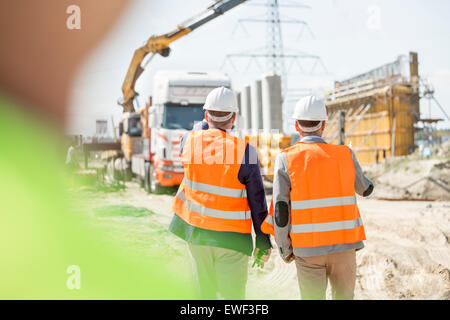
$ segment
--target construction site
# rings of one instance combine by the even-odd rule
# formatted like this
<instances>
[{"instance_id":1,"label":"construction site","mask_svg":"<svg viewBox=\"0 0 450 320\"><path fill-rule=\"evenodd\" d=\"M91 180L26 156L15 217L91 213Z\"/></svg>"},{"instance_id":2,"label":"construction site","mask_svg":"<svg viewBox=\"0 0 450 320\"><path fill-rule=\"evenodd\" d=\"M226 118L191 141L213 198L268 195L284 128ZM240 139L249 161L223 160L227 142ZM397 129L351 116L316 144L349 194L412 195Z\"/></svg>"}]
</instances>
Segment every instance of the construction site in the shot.
<instances>
[{"instance_id":1,"label":"construction site","mask_svg":"<svg viewBox=\"0 0 450 320\"><path fill-rule=\"evenodd\" d=\"M379 66L363 57L365 68L342 78L327 74L332 81L329 86L308 87L308 81L295 89L295 75L289 74L295 63L305 58L312 59L315 69L325 65L327 71L337 67L315 54L293 54L286 49L290 44L282 37L283 9L301 5L294 1L208 1L208 8L197 7L199 14L184 22L168 19L175 29L157 36L149 36L158 32L148 29L142 40L148 39L142 47L128 49L130 63L126 73L122 75L122 95L118 106L110 106L121 112L120 123L111 116L86 120L95 123L95 132L71 134L67 139L68 154L66 163L74 177L70 192L74 199L81 199L81 211L103 234L105 241L115 244L139 259L155 259L155 253L163 249L173 267L186 270L180 275L187 286L193 286L190 258L185 242L168 231L173 215L172 205L185 173L180 150L182 137L205 118L203 106L208 95L215 87L231 88L236 94L239 111L232 133L255 147L268 206L272 199L275 159L284 150L296 144L300 139L291 116L294 104L302 97L312 94L325 101L328 118L322 136L328 144L345 145L352 150L364 173L373 183L373 193L367 197L356 197L366 232L365 248L357 252L355 299L450 299L450 102L438 100L439 92L422 73L422 53L414 47L406 52L395 52L385 47L386 55L392 57ZM191 32L202 33L202 25L212 25L223 16L246 20L235 7L260 6L264 17L250 21L264 24L261 33L267 32L263 50L234 53L230 50L217 60L229 63L244 59L260 66L261 70L245 76L245 82L240 81L239 75L219 69L206 71L191 67L189 54L184 57L185 68L160 67L160 60L169 61L179 48L171 44L189 42ZM284 264L273 238L272 253L264 268L249 268L246 299L300 299L295 263ZM149 95L135 92L140 76L152 68L152 77L147 79ZM306 25L302 20L288 19L288 24ZM353 63L351 57L343 65ZM328 287L327 298L332 294Z\"/></svg>"}]
</instances>

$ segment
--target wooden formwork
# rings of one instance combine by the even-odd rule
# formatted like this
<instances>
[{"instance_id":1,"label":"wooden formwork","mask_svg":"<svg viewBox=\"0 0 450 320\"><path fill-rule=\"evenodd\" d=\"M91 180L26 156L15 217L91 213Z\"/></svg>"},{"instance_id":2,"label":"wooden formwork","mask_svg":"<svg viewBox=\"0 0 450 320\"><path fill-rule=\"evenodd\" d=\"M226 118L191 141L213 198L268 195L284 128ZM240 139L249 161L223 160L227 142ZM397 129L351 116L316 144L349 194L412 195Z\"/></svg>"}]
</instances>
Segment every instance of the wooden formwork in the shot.
<instances>
[{"instance_id":1,"label":"wooden formwork","mask_svg":"<svg viewBox=\"0 0 450 320\"><path fill-rule=\"evenodd\" d=\"M329 118L324 135L326 142L338 144L339 134L339 122L341 110L345 111L345 144L351 144L352 148L361 164L368 165L393 155L397 156L411 153L414 149L414 124L419 120L419 98L416 88L408 85L388 85L384 87L365 91L360 94L351 94L327 101L327 107Z\"/></svg>"}]
</instances>

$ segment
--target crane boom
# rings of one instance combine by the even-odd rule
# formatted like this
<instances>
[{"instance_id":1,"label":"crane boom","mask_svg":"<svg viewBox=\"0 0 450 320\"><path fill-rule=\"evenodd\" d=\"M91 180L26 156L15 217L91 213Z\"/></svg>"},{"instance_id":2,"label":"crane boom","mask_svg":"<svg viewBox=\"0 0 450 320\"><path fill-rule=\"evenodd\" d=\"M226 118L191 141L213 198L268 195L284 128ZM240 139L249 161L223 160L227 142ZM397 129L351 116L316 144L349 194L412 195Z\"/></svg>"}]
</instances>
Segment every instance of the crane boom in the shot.
<instances>
[{"instance_id":1,"label":"crane boom","mask_svg":"<svg viewBox=\"0 0 450 320\"><path fill-rule=\"evenodd\" d=\"M156 53L166 58L170 53L170 49L169 45L173 42L228 11L248 0L219 0L198 15L179 25L175 30L159 36L153 36L148 39L145 45L135 50L133 57L122 85L123 99L118 103L123 106L124 112L131 112L135 111L133 101L136 94L134 90L136 82L144 70L145 67L141 65L143 60L148 54L152 54L152 58Z\"/></svg>"}]
</instances>

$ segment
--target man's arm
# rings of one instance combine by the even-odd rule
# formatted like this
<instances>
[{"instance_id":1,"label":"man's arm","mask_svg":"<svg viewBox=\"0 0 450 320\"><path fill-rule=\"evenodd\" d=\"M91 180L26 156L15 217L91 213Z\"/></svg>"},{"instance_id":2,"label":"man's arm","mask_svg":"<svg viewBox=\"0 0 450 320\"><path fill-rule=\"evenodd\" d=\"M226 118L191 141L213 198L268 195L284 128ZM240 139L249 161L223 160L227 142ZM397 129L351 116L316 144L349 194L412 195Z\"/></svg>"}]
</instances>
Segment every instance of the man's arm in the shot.
<instances>
[{"instance_id":1,"label":"man's arm","mask_svg":"<svg viewBox=\"0 0 450 320\"><path fill-rule=\"evenodd\" d=\"M369 196L373 191L374 187L373 183L365 176L353 151L350 149L352 155L355 171L355 192L364 197L365 197Z\"/></svg>"},{"instance_id":2,"label":"man's arm","mask_svg":"<svg viewBox=\"0 0 450 320\"><path fill-rule=\"evenodd\" d=\"M275 240L280 250L280 255L284 258L288 257L293 251L290 236L289 238L290 222L290 195L291 183L287 167L286 154L281 152L276 158L274 170L273 190L274 220L274 226Z\"/></svg>"},{"instance_id":3,"label":"man's arm","mask_svg":"<svg viewBox=\"0 0 450 320\"><path fill-rule=\"evenodd\" d=\"M250 207L253 225L256 236L256 247L262 250L266 250L272 247L271 244L269 235L265 234L261 231L261 225L265 219L268 213L263 184L257 157L256 149L252 146L248 144L245 151L244 160L240 168L238 176L239 181L246 186L247 198Z\"/></svg>"}]
</instances>

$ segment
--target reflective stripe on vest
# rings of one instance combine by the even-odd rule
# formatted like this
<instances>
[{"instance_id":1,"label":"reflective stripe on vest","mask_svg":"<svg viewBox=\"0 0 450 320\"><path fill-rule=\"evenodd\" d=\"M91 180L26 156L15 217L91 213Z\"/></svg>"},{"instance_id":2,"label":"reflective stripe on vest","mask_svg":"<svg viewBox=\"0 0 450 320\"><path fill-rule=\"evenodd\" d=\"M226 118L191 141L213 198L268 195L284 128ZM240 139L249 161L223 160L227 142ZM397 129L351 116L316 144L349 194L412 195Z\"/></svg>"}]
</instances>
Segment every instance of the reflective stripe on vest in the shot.
<instances>
[{"instance_id":1,"label":"reflective stripe on vest","mask_svg":"<svg viewBox=\"0 0 450 320\"><path fill-rule=\"evenodd\" d=\"M334 231L344 229L353 229L362 226L362 221L360 217L355 220L347 220L334 222L324 223L316 223L297 225L291 225L290 233L302 233L319 232ZM267 223L273 226L273 216L268 216L265 221Z\"/></svg>"},{"instance_id":2,"label":"reflective stripe on vest","mask_svg":"<svg viewBox=\"0 0 450 320\"><path fill-rule=\"evenodd\" d=\"M246 143L241 139L229 135L225 132L215 129L190 132L183 150L182 160L185 171L185 175L174 201L172 209L179 217L189 224L203 229L244 233L251 233L252 225L251 214L247 198L246 186L237 179L244 155ZM229 157L230 153L234 157ZM222 149L222 145L226 150Z\"/></svg>"},{"instance_id":3,"label":"reflective stripe on vest","mask_svg":"<svg viewBox=\"0 0 450 320\"><path fill-rule=\"evenodd\" d=\"M319 199L310 200L294 201L291 202L291 207L293 210L300 209L311 209L316 208L336 206L347 205L351 205L356 204L356 196L348 196L344 197L339 197Z\"/></svg>"},{"instance_id":4,"label":"reflective stripe on vest","mask_svg":"<svg viewBox=\"0 0 450 320\"><path fill-rule=\"evenodd\" d=\"M190 188L195 190L198 191L205 192L221 196L246 198L247 196L246 189L238 189L222 187L212 185L203 183L195 182L190 180L186 178L184 178L184 184Z\"/></svg>"},{"instance_id":5,"label":"reflective stripe on vest","mask_svg":"<svg viewBox=\"0 0 450 320\"><path fill-rule=\"evenodd\" d=\"M185 204L186 204L188 209L197 213L201 214L205 216L223 219L238 220L245 220L250 219L251 216L249 211L226 211L207 208L201 205L188 201L185 196L184 192L180 189L176 196Z\"/></svg>"},{"instance_id":6,"label":"reflective stripe on vest","mask_svg":"<svg viewBox=\"0 0 450 320\"><path fill-rule=\"evenodd\" d=\"M352 156L349 149L344 146L329 145L324 143L299 143L285 150L289 175L291 180L290 203L291 208L290 227L290 236L293 247L312 247L348 243L354 243L365 239L364 229L357 205L354 187L354 169ZM269 209L269 214L262 225L261 230L266 233L274 235L274 205L272 200Z\"/></svg>"}]
</instances>

